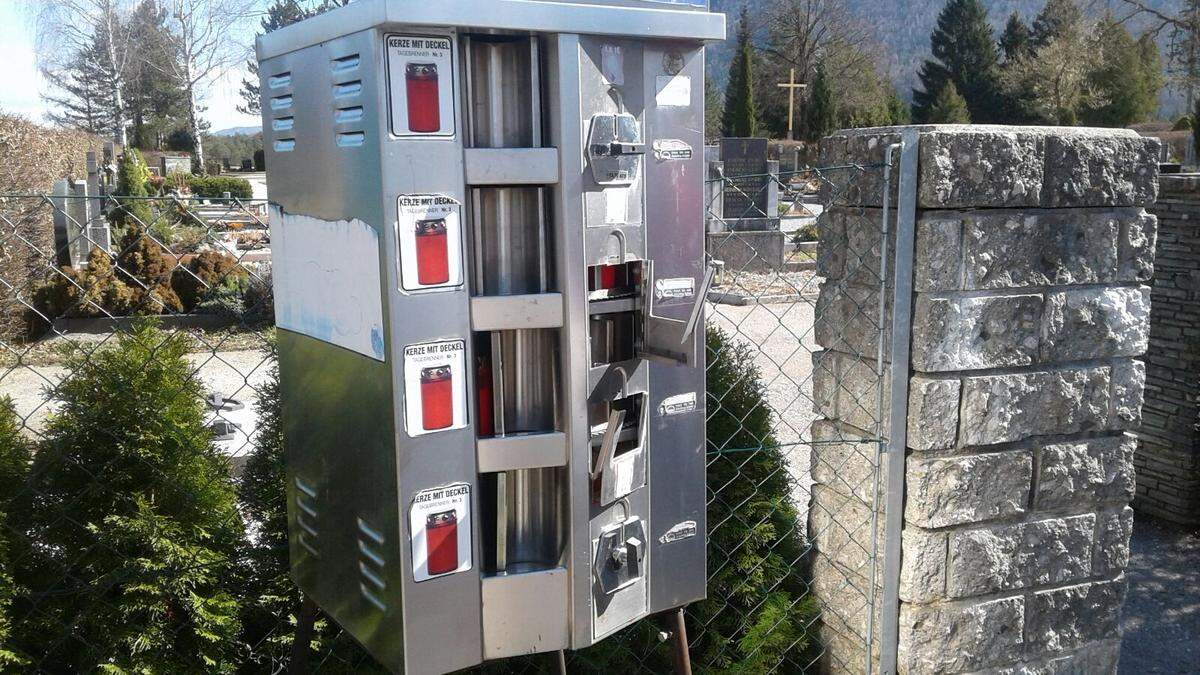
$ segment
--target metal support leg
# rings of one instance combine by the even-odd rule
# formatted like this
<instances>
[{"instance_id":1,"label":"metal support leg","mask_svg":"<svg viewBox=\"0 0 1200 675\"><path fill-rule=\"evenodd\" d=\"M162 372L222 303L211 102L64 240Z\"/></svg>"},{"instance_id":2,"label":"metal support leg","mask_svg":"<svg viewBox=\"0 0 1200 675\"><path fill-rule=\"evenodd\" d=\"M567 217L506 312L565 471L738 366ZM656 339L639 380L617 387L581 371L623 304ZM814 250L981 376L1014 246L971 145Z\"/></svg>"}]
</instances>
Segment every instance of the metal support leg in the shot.
<instances>
[{"instance_id":1,"label":"metal support leg","mask_svg":"<svg viewBox=\"0 0 1200 675\"><path fill-rule=\"evenodd\" d=\"M674 640L675 672L679 675L691 675L691 668L690 655L685 620L684 608L682 606L674 612L673 617L674 626L672 631Z\"/></svg>"}]
</instances>

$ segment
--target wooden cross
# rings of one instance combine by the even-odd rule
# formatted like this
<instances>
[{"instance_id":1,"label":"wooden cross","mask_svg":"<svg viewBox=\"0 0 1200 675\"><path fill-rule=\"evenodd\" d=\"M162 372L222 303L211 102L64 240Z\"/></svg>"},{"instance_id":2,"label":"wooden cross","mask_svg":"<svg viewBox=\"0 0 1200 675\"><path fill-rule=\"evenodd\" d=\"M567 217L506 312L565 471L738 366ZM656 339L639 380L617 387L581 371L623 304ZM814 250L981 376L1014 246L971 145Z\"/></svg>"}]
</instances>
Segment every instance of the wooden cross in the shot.
<instances>
[{"instance_id":1,"label":"wooden cross","mask_svg":"<svg viewBox=\"0 0 1200 675\"><path fill-rule=\"evenodd\" d=\"M801 83L796 83L795 78L795 67L790 69L789 81L786 83L778 83L777 86L788 90L789 101L787 135L788 140L792 140L793 136L794 118L794 96L797 89L804 89L808 85Z\"/></svg>"}]
</instances>

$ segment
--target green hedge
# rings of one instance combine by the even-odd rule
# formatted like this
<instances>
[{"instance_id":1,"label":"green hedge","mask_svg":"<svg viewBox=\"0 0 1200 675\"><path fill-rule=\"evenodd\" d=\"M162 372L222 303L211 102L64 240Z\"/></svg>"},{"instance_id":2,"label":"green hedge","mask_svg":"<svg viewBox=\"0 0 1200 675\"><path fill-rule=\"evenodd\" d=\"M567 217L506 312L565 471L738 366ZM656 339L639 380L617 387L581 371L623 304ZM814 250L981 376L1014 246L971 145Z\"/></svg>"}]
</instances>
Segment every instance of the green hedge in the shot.
<instances>
[{"instance_id":1,"label":"green hedge","mask_svg":"<svg viewBox=\"0 0 1200 675\"><path fill-rule=\"evenodd\" d=\"M188 179L189 187L194 196L203 198L216 199L222 198L224 192L229 192L231 197L241 199L251 199L253 195L250 183L246 179L223 176L193 176Z\"/></svg>"}]
</instances>

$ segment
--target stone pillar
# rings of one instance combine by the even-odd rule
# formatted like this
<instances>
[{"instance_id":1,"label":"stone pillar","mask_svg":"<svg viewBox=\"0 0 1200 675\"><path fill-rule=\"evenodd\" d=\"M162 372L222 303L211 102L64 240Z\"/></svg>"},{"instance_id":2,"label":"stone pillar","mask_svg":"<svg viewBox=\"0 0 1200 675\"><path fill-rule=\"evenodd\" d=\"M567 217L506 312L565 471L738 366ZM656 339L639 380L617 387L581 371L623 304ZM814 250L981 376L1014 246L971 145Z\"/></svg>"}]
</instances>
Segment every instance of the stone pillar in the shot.
<instances>
[{"instance_id":1,"label":"stone pillar","mask_svg":"<svg viewBox=\"0 0 1200 675\"><path fill-rule=\"evenodd\" d=\"M901 579L899 667L900 673L1019 672L1115 672L1119 648L1118 617L1123 602L1134 489L1133 461L1145 373L1140 357L1147 348L1155 220L1144 208L1156 198L1158 142L1123 130L970 126L921 126ZM867 621L865 609L844 609L847 586L870 588L865 570L839 550L870 551L869 535L851 535L856 547L846 547L829 521L870 508L869 494L841 487L870 463L862 458L838 463L856 434L872 430L859 401L869 399L878 379L863 357L874 353L874 320L857 308L877 293L878 219L869 216L883 201L878 173L868 173L834 185L838 204L824 220L818 270L826 279L816 319L817 342L826 349L815 357L814 400L823 419L814 424L813 439L835 436L841 443L815 443L810 532L815 550L814 587L828 617L821 628L828 670L861 671ZM899 138L896 128L843 131L822 141L822 165L880 164L885 147ZM846 261L866 260L851 272Z\"/></svg>"},{"instance_id":2,"label":"stone pillar","mask_svg":"<svg viewBox=\"0 0 1200 675\"><path fill-rule=\"evenodd\" d=\"M1140 514L1148 514L1188 525L1200 525L1200 174L1161 176L1159 200L1153 209L1158 218L1158 234L1153 286L1149 352L1146 359L1146 393L1142 425L1138 429L1139 447L1134 459L1138 478L1134 507Z\"/></svg>"}]
</instances>

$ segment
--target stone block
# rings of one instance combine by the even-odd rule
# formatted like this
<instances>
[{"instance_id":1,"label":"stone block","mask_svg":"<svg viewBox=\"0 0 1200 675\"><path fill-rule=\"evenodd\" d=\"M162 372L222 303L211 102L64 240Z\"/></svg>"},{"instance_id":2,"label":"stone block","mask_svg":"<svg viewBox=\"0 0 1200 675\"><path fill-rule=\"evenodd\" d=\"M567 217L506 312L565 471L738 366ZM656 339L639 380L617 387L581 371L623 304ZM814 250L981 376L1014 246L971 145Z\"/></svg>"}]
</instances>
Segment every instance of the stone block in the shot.
<instances>
[{"instance_id":1,"label":"stone block","mask_svg":"<svg viewBox=\"0 0 1200 675\"><path fill-rule=\"evenodd\" d=\"M1031 365L1037 357L1039 324L1042 314L1043 297L1036 294L968 297L936 298L919 295L914 306L912 337L912 367L919 372L937 372Z\"/></svg>"},{"instance_id":2,"label":"stone block","mask_svg":"<svg viewBox=\"0 0 1200 675\"><path fill-rule=\"evenodd\" d=\"M956 378L938 378L916 375L910 378L907 443L910 448L918 450L932 450L953 448L957 439L959 404L962 383Z\"/></svg>"},{"instance_id":3,"label":"stone block","mask_svg":"<svg viewBox=\"0 0 1200 675\"><path fill-rule=\"evenodd\" d=\"M880 375L876 374L874 360L865 360L846 354L827 350L813 353L813 394L815 411L824 417L842 422L870 434L881 434L890 410L890 400L887 395L890 385L890 377L886 370L881 377L884 390L883 409L879 409L879 397Z\"/></svg>"},{"instance_id":4,"label":"stone block","mask_svg":"<svg viewBox=\"0 0 1200 675\"><path fill-rule=\"evenodd\" d=\"M890 347L892 293L884 294L884 317L882 327L880 323L880 294L878 288L845 284L838 281L826 281L821 284L814 310L814 334L816 343L824 348L873 359L877 358L880 335L882 335L886 352Z\"/></svg>"},{"instance_id":5,"label":"stone block","mask_svg":"<svg viewBox=\"0 0 1200 675\"><path fill-rule=\"evenodd\" d=\"M903 604L901 608L898 653L899 671L903 673L946 673L966 671L1011 662L1020 654L1022 645L1022 627L1025 621L1025 598L1013 597L981 602L952 602L927 605Z\"/></svg>"},{"instance_id":6,"label":"stone block","mask_svg":"<svg viewBox=\"0 0 1200 675\"><path fill-rule=\"evenodd\" d=\"M1101 642L1092 643L1066 654L1028 659L1017 664L975 672L970 675L1116 675L1120 646L1120 640L1110 640Z\"/></svg>"},{"instance_id":7,"label":"stone block","mask_svg":"<svg viewBox=\"0 0 1200 675\"><path fill-rule=\"evenodd\" d=\"M1133 508L1126 506L1117 511L1100 513L1098 519L1097 530L1092 568L1095 575L1110 575L1123 572L1128 566L1130 551L1130 540L1132 533L1134 518Z\"/></svg>"},{"instance_id":8,"label":"stone block","mask_svg":"<svg viewBox=\"0 0 1200 675\"><path fill-rule=\"evenodd\" d=\"M963 381L959 438L961 444L971 446L1011 442L1035 436L1101 430L1107 424L1109 413L1109 367L1095 367L967 377Z\"/></svg>"},{"instance_id":9,"label":"stone block","mask_svg":"<svg viewBox=\"0 0 1200 675\"><path fill-rule=\"evenodd\" d=\"M1146 376L1145 364L1138 360L1121 360L1114 362L1111 372L1112 383L1110 416L1109 427L1115 429L1138 429L1142 423L1142 410Z\"/></svg>"},{"instance_id":10,"label":"stone block","mask_svg":"<svg viewBox=\"0 0 1200 675\"><path fill-rule=\"evenodd\" d=\"M1025 642L1032 648L1039 648L1048 651L1063 651L1077 648L1087 643L1116 637L1120 611L1126 591L1126 581L1123 576L1113 580L1084 583L1063 588L1035 592L1026 607Z\"/></svg>"},{"instance_id":11,"label":"stone block","mask_svg":"<svg viewBox=\"0 0 1200 675\"><path fill-rule=\"evenodd\" d=\"M1134 435L1126 434L1121 436L1104 437L1043 446L1039 452L1039 469L1035 504L1040 510L1100 503L1127 503L1134 497L1134 472L1133 459L1137 444Z\"/></svg>"},{"instance_id":12,"label":"stone block","mask_svg":"<svg viewBox=\"0 0 1200 675\"><path fill-rule=\"evenodd\" d=\"M1117 240L1121 224L1138 221L1143 213L1140 209L1086 209L1066 211L1038 210L1009 210L965 212L963 216L963 288L969 290L1100 283L1115 279L1117 264Z\"/></svg>"},{"instance_id":13,"label":"stone block","mask_svg":"<svg viewBox=\"0 0 1200 675\"><path fill-rule=\"evenodd\" d=\"M1075 289L1047 293L1042 327L1041 357L1044 362L1082 360L1118 356L1138 356L1146 351L1149 333L1150 289L1144 286L1135 288L1127 287Z\"/></svg>"},{"instance_id":14,"label":"stone block","mask_svg":"<svg viewBox=\"0 0 1200 675\"><path fill-rule=\"evenodd\" d=\"M881 210L873 208L834 206L825 210L818 219L819 236L817 256L817 275L848 285L862 286L874 289L881 286L880 250L884 245ZM890 262L894 259L895 232L893 228L889 231L887 241L889 264L886 286L891 287L895 269Z\"/></svg>"},{"instance_id":15,"label":"stone block","mask_svg":"<svg viewBox=\"0 0 1200 675\"><path fill-rule=\"evenodd\" d=\"M875 495L875 461L879 448L877 442L864 442L861 432L839 428L837 424L829 420L818 420L812 424L811 465L811 474L815 483L825 486L848 497L853 497L868 504Z\"/></svg>"},{"instance_id":16,"label":"stone block","mask_svg":"<svg viewBox=\"0 0 1200 675\"><path fill-rule=\"evenodd\" d=\"M962 246L963 214L953 212L945 214L935 211L922 213L916 226L914 262L914 287L917 292L962 289Z\"/></svg>"},{"instance_id":17,"label":"stone block","mask_svg":"<svg viewBox=\"0 0 1200 675\"><path fill-rule=\"evenodd\" d=\"M907 468L905 516L908 523L928 528L979 522L1025 512L1032 481L1032 452L1024 450L949 457L915 457L908 459Z\"/></svg>"},{"instance_id":18,"label":"stone block","mask_svg":"<svg viewBox=\"0 0 1200 675\"><path fill-rule=\"evenodd\" d=\"M1157 194L1159 141L1122 130L1106 131L1088 129L1073 133L1047 134L1045 145L1045 180L1041 202L1047 207L1058 208L1105 205L1130 206L1143 206L1154 202Z\"/></svg>"},{"instance_id":19,"label":"stone block","mask_svg":"<svg viewBox=\"0 0 1200 675\"><path fill-rule=\"evenodd\" d=\"M1148 282L1153 278L1157 228L1157 216L1142 211L1137 218L1123 222L1121 228L1119 254L1119 267L1118 278L1123 281Z\"/></svg>"},{"instance_id":20,"label":"stone block","mask_svg":"<svg viewBox=\"0 0 1200 675\"><path fill-rule=\"evenodd\" d=\"M1033 207L1038 206L1043 182L1043 148L1045 143L1043 133L1032 133L1013 127L935 127L920 137L920 177L918 191L918 203L922 208Z\"/></svg>"},{"instance_id":21,"label":"stone block","mask_svg":"<svg viewBox=\"0 0 1200 675\"><path fill-rule=\"evenodd\" d=\"M928 603L945 598L947 547L947 533L932 531L913 526L905 528L902 533L902 561L899 594L903 602Z\"/></svg>"},{"instance_id":22,"label":"stone block","mask_svg":"<svg viewBox=\"0 0 1200 675\"><path fill-rule=\"evenodd\" d=\"M883 165L885 161L887 146L900 142L900 134L896 128L880 128L867 130L852 130L848 132L838 132L820 141L819 162L822 167L830 167L822 172L825 183L823 190L825 200L838 204L881 206L883 201ZM896 173L893 173L892 194L896 193ZM893 162L899 161L899 152L895 152Z\"/></svg>"},{"instance_id":23,"label":"stone block","mask_svg":"<svg viewBox=\"0 0 1200 675\"><path fill-rule=\"evenodd\" d=\"M1092 568L1092 550L1096 519L1094 513L1075 516L952 531L948 536L948 569L946 573L947 595L953 599L1087 578Z\"/></svg>"},{"instance_id":24,"label":"stone block","mask_svg":"<svg viewBox=\"0 0 1200 675\"><path fill-rule=\"evenodd\" d=\"M882 527L875 533L877 541L872 542L871 515L868 502L849 497L821 485L813 486L808 519L808 537L814 548L830 562L845 572L865 579L869 577L873 546L883 552L883 536Z\"/></svg>"}]
</instances>

